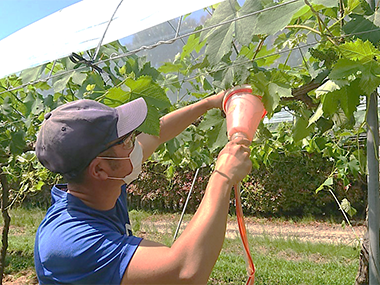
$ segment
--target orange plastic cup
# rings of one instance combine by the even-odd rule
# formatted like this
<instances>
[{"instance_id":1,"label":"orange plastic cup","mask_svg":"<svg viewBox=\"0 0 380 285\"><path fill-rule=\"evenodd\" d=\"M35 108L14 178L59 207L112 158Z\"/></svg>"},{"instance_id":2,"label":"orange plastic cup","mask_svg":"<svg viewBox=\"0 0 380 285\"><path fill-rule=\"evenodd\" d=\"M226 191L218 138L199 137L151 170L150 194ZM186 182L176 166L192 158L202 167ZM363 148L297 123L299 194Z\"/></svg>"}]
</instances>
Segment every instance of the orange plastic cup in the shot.
<instances>
[{"instance_id":1,"label":"orange plastic cup","mask_svg":"<svg viewBox=\"0 0 380 285\"><path fill-rule=\"evenodd\" d=\"M223 100L223 108L226 114L227 126L227 133L229 141L234 136L244 136L251 141L253 140L255 133L260 122L265 116L267 112L266 111L260 97L252 94L252 89L250 85L241 85L233 88L227 91Z\"/></svg>"}]
</instances>

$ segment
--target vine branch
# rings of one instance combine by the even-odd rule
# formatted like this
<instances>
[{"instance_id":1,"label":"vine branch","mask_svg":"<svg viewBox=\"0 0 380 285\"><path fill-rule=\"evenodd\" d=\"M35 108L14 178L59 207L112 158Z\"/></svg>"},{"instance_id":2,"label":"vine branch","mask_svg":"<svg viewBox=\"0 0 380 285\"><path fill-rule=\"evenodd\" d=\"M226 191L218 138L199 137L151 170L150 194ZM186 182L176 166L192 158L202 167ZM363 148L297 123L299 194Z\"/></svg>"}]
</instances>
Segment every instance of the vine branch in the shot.
<instances>
[{"instance_id":1,"label":"vine branch","mask_svg":"<svg viewBox=\"0 0 380 285\"><path fill-rule=\"evenodd\" d=\"M301 101L310 109L317 108L318 104L314 102L310 96L307 94L311 91L312 91L316 89L325 83L324 79L322 82L314 80L311 82L297 88L292 88L292 93L293 97L285 97L281 99L284 101Z\"/></svg>"}]
</instances>

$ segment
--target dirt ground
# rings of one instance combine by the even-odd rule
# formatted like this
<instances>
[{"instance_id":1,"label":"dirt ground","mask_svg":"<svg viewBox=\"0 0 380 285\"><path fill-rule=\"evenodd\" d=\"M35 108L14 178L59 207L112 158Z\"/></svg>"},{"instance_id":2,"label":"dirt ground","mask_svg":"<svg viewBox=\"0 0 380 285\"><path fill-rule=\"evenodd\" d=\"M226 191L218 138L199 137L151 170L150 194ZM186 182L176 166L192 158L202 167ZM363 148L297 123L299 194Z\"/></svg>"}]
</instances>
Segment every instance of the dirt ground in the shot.
<instances>
[{"instance_id":1,"label":"dirt ground","mask_svg":"<svg viewBox=\"0 0 380 285\"><path fill-rule=\"evenodd\" d=\"M352 227L348 226L343 227L342 225L317 222L312 222L305 224L303 223L281 222L270 223L246 221L246 227L249 234L255 236L266 235L276 239L276 237L283 238L295 238L300 241L306 242L321 243L343 244L350 245L356 244L361 240L367 228L363 225L357 225ZM227 228L227 232L226 236L232 238L240 233L238 231L237 223L229 222Z\"/></svg>"},{"instance_id":2,"label":"dirt ground","mask_svg":"<svg viewBox=\"0 0 380 285\"><path fill-rule=\"evenodd\" d=\"M365 226L361 224L352 227L347 226L343 227L341 225L322 222L297 223L286 221L273 221L262 219L246 219L245 221L248 234L254 236L266 235L272 238L294 238L300 241L319 243L343 244L357 246L360 242L366 230ZM12 284L16 285L31 284L37 284L34 271L26 271L14 276L7 275L3 280L3 284L8 285ZM146 221L142 222L141 229L141 234L153 228L157 231L162 233L167 232L171 233L173 230L173 221L168 220L166 221ZM236 221L229 221L227 227L226 238L235 238L239 236L238 226ZM181 226L181 231L186 227L187 222L183 222Z\"/></svg>"},{"instance_id":3,"label":"dirt ground","mask_svg":"<svg viewBox=\"0 0 380 285\"><path fill-rule=\"evenodd\" d=\"M251 236L269 236L272 238L294 238L300 241L306 242L339 244L356 245L360 242L367 228L363 224L355 225L351 227L347 225L344 227L339 224L333 224L325 222L316 222L298 223L286 221L272 221L264 219L248 219L244 219L247 231ZM166 221L160 221L158 222L144 222L141 229L142 231L147 230L151 227L162 233L172 231L172 227L168 227ZM239 233L238 226L236 221L229 221L227 225L226 238L234 238L239 237ZM182 222L180 231L183 231L187 224L187 222Z\"/></svg>"},{"instance_id":4,"label":"dirt ground","mask_svg":"<svg viewBox=\"0 0 380 285\"><path fill-rule=\"evenodd\" d=\"M35 273L32 271L24 271L17 275L19 276L6 275L3 280L2 284L7 285L31 285L38 284L38 281L36 277L35 278Z\"/></svg>"}]
</instances>

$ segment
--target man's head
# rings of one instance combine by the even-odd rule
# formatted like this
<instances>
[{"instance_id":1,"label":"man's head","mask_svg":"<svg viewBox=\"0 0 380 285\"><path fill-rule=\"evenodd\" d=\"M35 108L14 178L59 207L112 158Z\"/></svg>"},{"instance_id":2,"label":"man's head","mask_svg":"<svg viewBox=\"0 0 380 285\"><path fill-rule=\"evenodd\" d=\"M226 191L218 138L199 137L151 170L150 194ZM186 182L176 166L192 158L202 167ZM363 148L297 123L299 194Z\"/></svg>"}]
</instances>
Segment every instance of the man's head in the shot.
<instances>
[{"instance_id":1,"label":"man's head","mask_svg":"<svg viewBox=\"0 0 380 285\"><path fill-rule=\"evenodd\" d=\"M141 125L145 120L147 113L147 106L144 99L140 98L115 108L111 108L93 100L79 100L68 103L61 106L46 115L38 135L36 145L36 154L40 162L47 168L53 172L60 173L67 178L73 178L87 167L91 161L108 148L110 143L130 133Z\"/></svg>"}]
</instances>

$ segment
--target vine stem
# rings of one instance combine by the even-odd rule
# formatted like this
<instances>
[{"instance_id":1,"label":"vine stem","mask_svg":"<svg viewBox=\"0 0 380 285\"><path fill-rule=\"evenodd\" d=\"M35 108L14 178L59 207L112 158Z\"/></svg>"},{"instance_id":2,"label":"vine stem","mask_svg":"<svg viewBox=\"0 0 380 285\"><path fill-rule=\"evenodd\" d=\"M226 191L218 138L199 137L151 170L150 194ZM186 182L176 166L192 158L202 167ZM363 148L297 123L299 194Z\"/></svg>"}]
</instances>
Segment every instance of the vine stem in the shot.
<instances>
[{"instance_id":1,"label":"vine stem","mask_svg":"<svg viewBox=\"0 0 380 285\"><path fill-rule=\"evenodd\" d=\"M343 215L345 219L349 225L351 229L355 235L357 240L360 241L360 239L357 234L345 212L341 206L340 202L339 201L334 193L331 188L332 187L329 187L329 191L335 200L339 207L339 208Z\"/></svg>"},{"instance_id":2,"label":"vine stem","mask_svg":"<svg viewBox=\"0 0 380 285\"><path fill-rule=\"evenodd\" d=\"M255 53L252 59L253 60L255 59L258 53L259 53L262 48L266 38L268 37L263 37L265 38L261 38L259 43L255 51Z\"/></svg>"},{"instance_id":3,"label":"vine stem","mask_svg":"<svg viewBox=\"0 0 380 285\"><path fill-rule=\"evenodd\" d=\"M341 18L339 22L340 22L340 26L342 30L344 26L344 5L343 0L339 0L339 4L340 16Z\"/></svg>"},{"instance_id":4,"label":"vine stem","mask_svg":"<svg viewBox=\"0 0 380 285\"><path fill-rule=\"evenodd\" d=\"M305 4L310 7L311 11L316 15L318 22L319 27L321 34L322 35L323 35L322 30L322 24L328 33L330 35L326 37L330 42L336 46L338 46L338 44L333 40L334 36L325 23L321 19L319 14L312 6L308 0L304 0Z\"/></svg>"},{"instance_id":5,"label":"vine stem","mask_svg":"<svg viewBox=\"0 0 380 285\"><path fill-rule=\"evenodd\" d=\"M308 26L302 25L288 25L284 28L290 29L291 28L297 28L309 30L321 36L322 36L322 33L319 31L315 29Z\"/></svg>"},{"instance_id":6,"label":"vine stem","mask_svg":"<svg viewBox=\"0 0 380 285\"><path fill-rule=\"evenodd\" d=\"M4 221L4 225L2 231L1 243L0 258L0 284L2 284L2 281L6 264L5 265L5 260L7 252L8 246L8 237L11 220L11 218L8 212L9 196L9 186L8 181L6 175L3 171L1 171L0 176L0 181L2 190L1 201L1 208L2 216Z\"/></svg>"}]
</instances>

